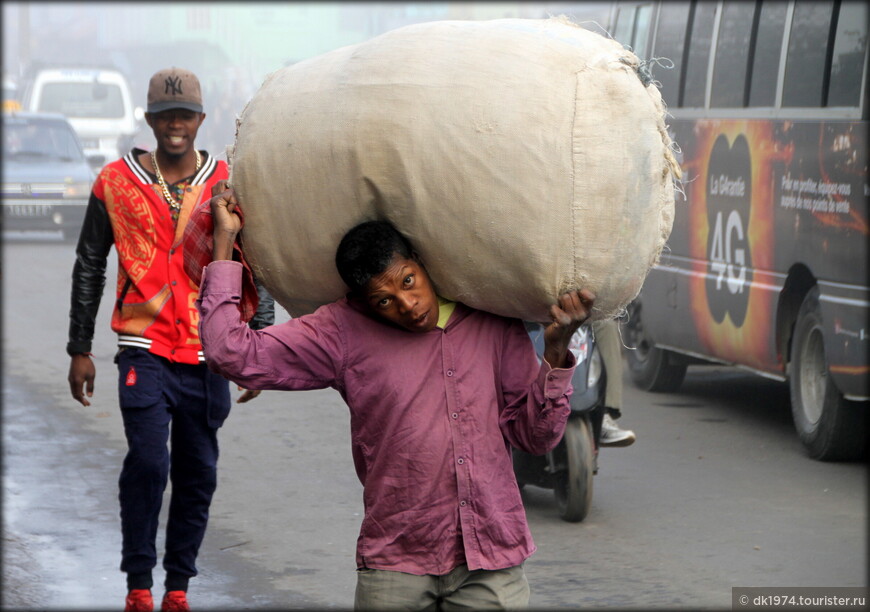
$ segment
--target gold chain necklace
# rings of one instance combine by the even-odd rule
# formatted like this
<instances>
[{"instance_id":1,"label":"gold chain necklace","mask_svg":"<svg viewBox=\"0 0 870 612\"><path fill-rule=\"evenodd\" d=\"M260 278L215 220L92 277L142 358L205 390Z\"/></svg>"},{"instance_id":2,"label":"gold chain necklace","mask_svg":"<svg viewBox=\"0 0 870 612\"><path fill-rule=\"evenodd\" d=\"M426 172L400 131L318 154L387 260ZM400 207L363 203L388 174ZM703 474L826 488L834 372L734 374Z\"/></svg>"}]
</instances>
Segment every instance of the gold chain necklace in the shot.
<instances>
[{"instance_id":1,"label":"gold chain necklace","mask_svg":"<svg viewBox=\"0 0 870 612\"><path fill-rule=\"evenodd\" d=\"M181 203L176 198L172 196L164 179L157 163L156 154L156 150L151 150L151 158L152 164L164 197L174 214L178 214L181 208ZM194 149L196 160L196 164L195 173L200 170L202 162L201 156L198 150Z\"/></svg>"}]
</instances>

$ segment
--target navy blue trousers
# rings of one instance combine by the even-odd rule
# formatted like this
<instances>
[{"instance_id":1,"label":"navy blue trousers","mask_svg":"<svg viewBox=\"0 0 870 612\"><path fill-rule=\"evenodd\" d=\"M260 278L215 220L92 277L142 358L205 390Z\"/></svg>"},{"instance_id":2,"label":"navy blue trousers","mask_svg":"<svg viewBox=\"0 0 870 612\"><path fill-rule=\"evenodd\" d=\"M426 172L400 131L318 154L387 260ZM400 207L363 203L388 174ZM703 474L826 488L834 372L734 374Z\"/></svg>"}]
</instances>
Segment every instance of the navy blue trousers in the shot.
<instances>
[{"instance_id":1,"label":"navy blue trousers","mask_svg":"<svg viewBox=\"0 0 870 612\"><path fill-rule=\"evenodd\" d=\"M211 500L217 484L218 428L229 413L230 397L228 381L209 371L205 364L194 365L174 363L141 349L123 348L116 358L119 370L119 396L128 448L119 479L119 494L122 531L122 553L121 570L129 574L149 574L157 563L156 540L160 511L167 480L171 480L171 493L166 532L163 566L168 575L189 578L197 574L195 561L206 530Z\"/></svg>"}]
</instances>

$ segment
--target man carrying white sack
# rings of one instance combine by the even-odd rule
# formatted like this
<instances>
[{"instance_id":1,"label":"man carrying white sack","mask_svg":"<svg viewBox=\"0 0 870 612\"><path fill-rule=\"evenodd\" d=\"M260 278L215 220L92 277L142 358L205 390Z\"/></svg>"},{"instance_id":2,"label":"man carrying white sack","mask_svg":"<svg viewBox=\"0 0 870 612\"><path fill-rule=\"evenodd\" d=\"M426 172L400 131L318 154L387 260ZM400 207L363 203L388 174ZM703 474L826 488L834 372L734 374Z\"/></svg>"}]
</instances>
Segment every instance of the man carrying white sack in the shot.
<instances>
[{"instance_id":1,"label":"man carrying white sack","mask_svg":"<svg viewBox=\"0 0 870 612\"><path fill-rule=\"evenodd\" d=\"M357 546L356 610L515 609L527 607L530 593L522 564L535 550L512 468L510 445L540 455L554 447L562 436L569 413L570 381L575 364L568 348L571 336L589 316L595 297L586 289L565 294L550 309L552 321L545 330L544 362L539 364L523 323L438 298L422 262L404 238L387 222L366 222L350 230L338 245L335 267L352 292L310 314L254 332L239 319L243 265L232 260L233 246L241 225L234 193L219 183L213 192L214 260L204 269L198 306L201 314L200 331L207 363L216 372L247 388L293 390L336 388L350 408L352 449L357 474L363 484L365 513Z\"/></svg>"}]
</instances>

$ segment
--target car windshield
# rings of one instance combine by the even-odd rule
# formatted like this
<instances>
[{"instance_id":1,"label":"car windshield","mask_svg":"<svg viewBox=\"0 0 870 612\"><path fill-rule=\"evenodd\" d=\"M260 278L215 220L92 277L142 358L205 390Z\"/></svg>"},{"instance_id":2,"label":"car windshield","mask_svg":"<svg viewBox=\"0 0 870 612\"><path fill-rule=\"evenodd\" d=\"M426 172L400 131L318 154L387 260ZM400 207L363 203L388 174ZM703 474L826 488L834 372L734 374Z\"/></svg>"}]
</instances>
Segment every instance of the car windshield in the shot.
<instances>
[{"instance_id":1,"label":"car windshield","mask_svg":"<svg viewBox=\"0 0 870 612\"><path fill-rule=\"evenodd\" d=\"M59 82L45 84L39 103L39 111L46 112L59 113L71 118L123 118L124 110L121 89L118 85L95 82Z\"/></svg>"},{"instance_id":2,"label":"car windshield","mask_svg":"<svg viewBox=\"0 0 870 612\"><path fill-rule=\"evenodd\" d=\"M66 161L78 161L83 159L83 153L73 131L69 126L59 122L35 121L12 122L6 121L3 127L3 155L5 159L18 159L29 158L42 159L47 158L60 159Z\"/></svg>"}]
</instances>

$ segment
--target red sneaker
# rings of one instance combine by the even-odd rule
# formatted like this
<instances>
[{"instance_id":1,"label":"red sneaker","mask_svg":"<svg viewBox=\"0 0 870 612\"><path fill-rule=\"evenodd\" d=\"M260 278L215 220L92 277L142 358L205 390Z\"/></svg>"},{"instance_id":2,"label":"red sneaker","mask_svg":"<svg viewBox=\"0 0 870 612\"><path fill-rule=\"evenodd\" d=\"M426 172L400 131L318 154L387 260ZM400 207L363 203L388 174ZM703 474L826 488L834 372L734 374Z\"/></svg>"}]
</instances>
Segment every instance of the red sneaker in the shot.
<instances>
[{"instance_id":1,"label":"red sneaker","mask_svg":"<svg viewBox=\"0 0 870 612\"><path fill-rule=\"evenodd\" d=\"M125 604L125 612L153 612L153 600L151 592L149 589L135 589L128 592Z\"/></svg>"},{"instance_id":2,"label":"red sneaker","mask_svg":"<svg viewBox=\"0 0 870 612\"><path fill-rule=\"evenodd\" d=\"M161 605L161 612L190 612L190 608L186 598L186 591L175 590L177 591L168 591L163 598Z\"/></svg>"}]
</instances>

